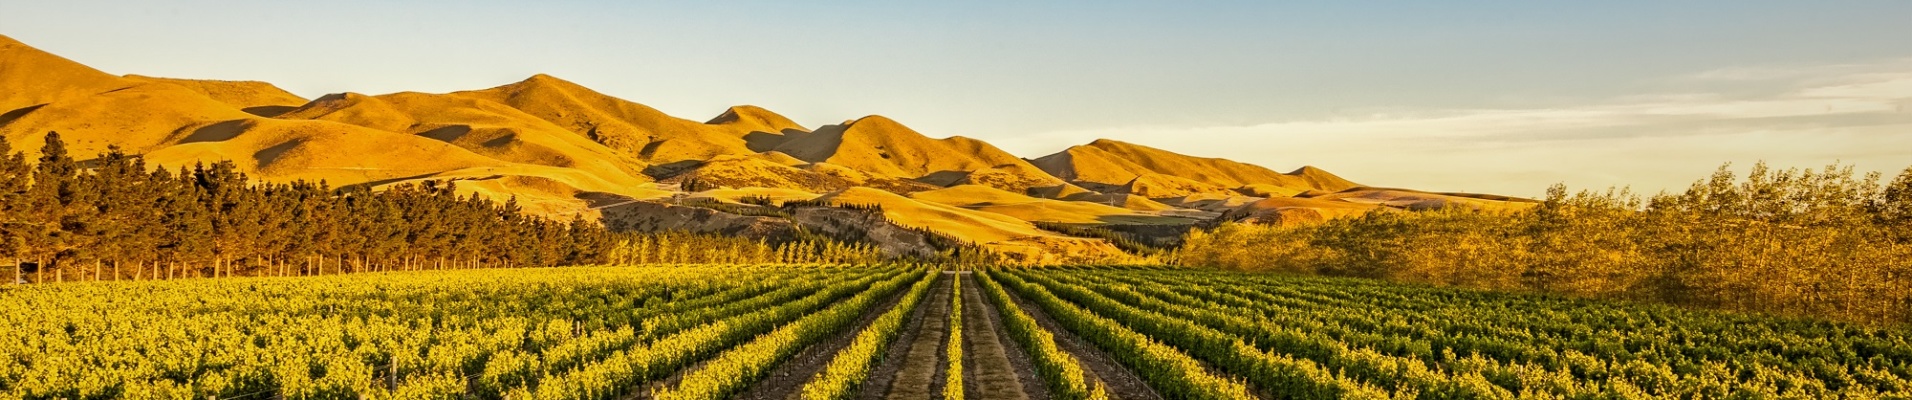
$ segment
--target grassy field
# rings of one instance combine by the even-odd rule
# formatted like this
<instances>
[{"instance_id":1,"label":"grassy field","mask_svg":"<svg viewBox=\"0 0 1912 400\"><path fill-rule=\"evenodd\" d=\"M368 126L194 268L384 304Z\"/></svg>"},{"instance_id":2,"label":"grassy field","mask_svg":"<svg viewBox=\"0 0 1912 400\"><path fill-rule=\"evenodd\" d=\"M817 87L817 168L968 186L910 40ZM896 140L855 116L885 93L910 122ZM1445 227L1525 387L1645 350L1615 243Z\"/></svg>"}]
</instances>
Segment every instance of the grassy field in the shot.
<instances>
[{"instance_id":1,"label":"grassy field","mask_svg":"<svg viewBox=\"0 0 1912 400\"><path fill-rule=\"evenodd\" d=\"M379 273L340 276L16 285L0 291L0 398L232 398L845 399L1002 398L1014 399L1405 398L1903 398L1912 395L1912 330L1601 301L1390 284L1373 281L1157 268L946 271L895 266L635 266Z\"/></svg>"}]
</instances>

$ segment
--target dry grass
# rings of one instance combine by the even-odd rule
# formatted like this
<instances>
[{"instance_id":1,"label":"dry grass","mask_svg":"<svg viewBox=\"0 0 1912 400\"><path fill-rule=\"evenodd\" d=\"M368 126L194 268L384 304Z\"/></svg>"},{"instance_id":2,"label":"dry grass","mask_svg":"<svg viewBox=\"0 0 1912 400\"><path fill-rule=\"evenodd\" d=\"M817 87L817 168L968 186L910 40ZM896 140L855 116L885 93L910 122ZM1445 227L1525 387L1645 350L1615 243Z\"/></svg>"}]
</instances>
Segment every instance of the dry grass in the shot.
<instances>
[{"instance_id":1,"label":"dry grass","mask_svg":"<svg viewBox=\"0 0 1912 400\"><path fill-rule=\"evenodd\" d=\"M68 98L92 95L130 86L131 82L64 58L37 49L0 34L0 73L0 98L0 115L22 108Z\"/></svg>"},{"instance_id":2,"label":"dry grass","mask_svg":"<svg viewBox=\"0 0 1912 400\"><path fill-rule=\"evenodd\" d=\"M1356 185L1317 168L1305 167L1289 174L1284 174L1258 166L1217 158L1194 157L1145 146L1105 139L1100 139L1086 145L1074 146L1062 152L1033 160L1034 164L1054 175L1075 181L1112 186L1121 186L1147 174L1168 175L1220 188L1236 188L1252 184L1268 184L1287 187L1339 191Z\"/></svg>"},{"instance_id":3,"label":"dry grass","mask_svg":"<svg viewBox=\"0 0 1912 400\"><path fill-rule=\"evenodd\" d=\"M1064 182L1043 172L1026 161L979 140L961 137L931 139L899 123L881 116L868 116L848 123L820 128L814 133L792 137L774 149L808 162L823 162L852 169L877 178L914 179L938 185L951 185L967 177L968 173L992 168L1012 178L1004 182L993 182L997 187L1015 192L1022 192L1033 187L1062 186Z\"/></svg>"},{"instance_id":4,"label":"dry grass","mask_svg":"<svg viewBox=\"0 0 1912 400\"><path fill-rule=\"evenodd\" d=\"M670 116L651 107L602 94L577 84L547 75L539 74L520 82L483 90L452 93L454 95L485 100L509 106L568 131L590 138L611 148L653 163L666 163L690 160L705 160L722 154L750 154L741 131L722 125L711 125Z\"/></svg>"},{"instance_id":5,"label":"dry grass","mask_svg":"<svg viewBox=\"0 0 1912 400\"><path fill-rule=\"evenodd\" d=\"M1193 222L1182 218L1158 216L1129 209L1091 202L1043 199L1012 193L991 187L972 185L961 185L943 189L913 193L909 196L914 199L1005 215L1026 221L1034 221L1085 224L1110 223L1135 224L1176 224Z\"/></svg>"},{"instance_id":6,"label":"dry grass","mask_svg":"<svg viewBox=\"0 0 1912 400\"><path fill-rule=\"evenodd\" d=\"M269 83L256 81L231 81L166 78L135 75L126 75L124 78L130 81L146 83L164 83L182 86L220 102L256 115L271 117L306 104L308 100L286 91Z\"/></svg>"}]
</instances>

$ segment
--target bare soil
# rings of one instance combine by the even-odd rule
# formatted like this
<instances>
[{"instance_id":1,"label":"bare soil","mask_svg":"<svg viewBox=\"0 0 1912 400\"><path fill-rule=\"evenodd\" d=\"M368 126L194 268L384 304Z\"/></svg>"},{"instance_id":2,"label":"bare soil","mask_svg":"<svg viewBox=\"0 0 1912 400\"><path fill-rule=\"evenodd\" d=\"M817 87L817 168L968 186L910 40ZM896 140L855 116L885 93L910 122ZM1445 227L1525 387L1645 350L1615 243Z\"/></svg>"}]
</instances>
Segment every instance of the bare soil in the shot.
<instances>
[{"instance_id":1,"label":"bare soil","mask_svg":"<svg viewBox=\"0 0 1912 400\"><path fill-rule=\"evenodd\" d=\"M883 360L862 385L859 399L896 399L919 400L940 398L946 383L944 361L952 279L945 277L936 282L907 326L908 330L891 345Z\"/></svg>"},{"instance_id":2,"label":"bare soil","mask_svg":"<svg viewBox=\"0 0 1912 400\"><path fill-rule=\"evenodd\" d=\"M883 399L891 382L904 364L903 360L907 354L909 346L921 332L921 328L930 307L928 303L935 298L934 293L927 293L921 305L911 312L900 328L900 334L886 347L882 359L873 366L868 377L859 387L858 399L875 400ZM945 283L940 280L932 285L932 292Z\"/></svg>"},{"instance_id":3,"label":"bare soil","mask_svg":"<svg viewBox=\"0 0 1912 400\"><path fill-rule=\"evenodd\" d=\"M1037 374L1028 354L1002 329L996 309L983 300L980 287L971 274L961 274L963 285L964 372L965 393L977 398L1018 400L1025 399L1047 400L1051 397L1043 381Z\"/></svg>"}]
</instances>

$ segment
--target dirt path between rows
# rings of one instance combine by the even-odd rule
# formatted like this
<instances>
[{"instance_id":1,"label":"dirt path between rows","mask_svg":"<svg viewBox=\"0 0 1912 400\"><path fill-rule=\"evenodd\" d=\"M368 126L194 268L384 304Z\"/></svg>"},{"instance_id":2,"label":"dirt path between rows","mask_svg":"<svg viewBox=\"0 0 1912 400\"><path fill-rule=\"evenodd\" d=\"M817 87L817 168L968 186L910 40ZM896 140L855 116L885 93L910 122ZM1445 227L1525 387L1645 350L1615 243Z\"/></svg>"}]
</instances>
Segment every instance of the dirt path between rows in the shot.
<instances>
[{"instance_id":1,"label":"dirt path between rows","mask_svg":"<svg viewBox=\"0 0 1912 400\"><path fill-rule=\"evenodd\" d=\"M765 400L798 398L803 385L826 367L838 352L850 345L854 338L872 324L876 319L896 306L909 291L909 285L904 285L883 301L867 310L856 320L826 340L813 344L798 352L789 359L783 361L748 388L730 399Z\"/></svg>"},{"instance_id":2,"label":"dirt path between rows","mask_svg":"<svg viewBox=\"0 0 1912 400\"><path fill-rule=\"evenodd\" d=\"M709 361L729 350L726 348L715 353L708 358L694 362L689 366L681 369L664 378L642 384L631 393L620 397L621 400L652 400L654 392L667 388L675 388L690 373L704 368ZM856 329L846 329L851 337L863 327L869 325L875 318L896 305L908 291L909 286L905 285L885 299L874 305L850 325ZM779 371L790 375L795 372L785 372L784 368L792 364L800 364L789 360L802 360L815 347L832 342L844 333L840 332L830 340L811 345L774 369L750 388L744 394L754 393L758 386L764 385L766 381L777 380ZM808 374L801 379L796 379L795 386L786 390L793 392L799 389L808 379ZM855 295L851 295L816 310L822 310L848 300ZM822 355L823 363L827 364L829 357L834 351ZM782 329L783 324L764 333ZM739 343L747 343L757 339L754 337ZM848 338L838 348L847 346ZM763 393L780 393L778 392L764 391ZM740 395L734 398L745 398ZM796 322L793 320L784 324Z\"/></svg>"},{"instance_id":3,"label":"dirt path between rows","mask_svg":"<svg viewBox=\"0 0 1912 400\"><path fill-rule=\"evenodd\" d=\"M936 283L929 284L929 293L923 293L923 300L902 324L901 331L895 340L883 347L883 360L870 369L870 377L864 380L857 390L857 397L861 400L881 400L884 394L889 394L889 384L897 378L897 371L902 371L902 361L910 352L910 343L916 343L916 335L922 332L923 320L928 320L927 315L932 302L937 298L937 291L948 291L948 278L940 275Z\"/></svg>"},{"instance_id":4,"label":"dirt path between rows","mask_svg":"<svg viewBox=\"0 0 1912 400\"><path fill-rule=\"evenodd\" d=\"M1106 385L1105 389L1110 398L1122 400L1161 400L1161 396L1151 388L1135 373L1122 365L1106 352L1083 339L1071 331L1063 328L1040 306L1022 297L1015 289L1007 287L1008 283L999 281L1005 285L1004 290L1012 299L1044 329L1052 333L1059 347L1076 357L1087 371Z\"/></svg>"},{"instance_id":5,"label":"dirt path between rows","mask_svg":"<svg viewBox=\"0 0 1912 400\"><path fill-rule=\"evenodd\" d=\"M944 356L950 308L952 275L945 274L934 284L906 326L907 330L888 348L884 359L865 381L858 398L870 400L889 399L923 400L941 398L945 380Z\"/></svg>"},{"instance_id":6,"label":"dirt path between rows","mask_svg":"<svg viewBox=\"0 0 1912 400\"><path fill-rule=\"evenodd\" d=\"M1047 400L1051 397L1041 378L1034 369L1033 363L1018 343L1003 330L996 309L983 300L980 285L971 274L960 274L963 284L964 373L965 394L982 399L1032 400Z\"/></svg>"}]
</instances>

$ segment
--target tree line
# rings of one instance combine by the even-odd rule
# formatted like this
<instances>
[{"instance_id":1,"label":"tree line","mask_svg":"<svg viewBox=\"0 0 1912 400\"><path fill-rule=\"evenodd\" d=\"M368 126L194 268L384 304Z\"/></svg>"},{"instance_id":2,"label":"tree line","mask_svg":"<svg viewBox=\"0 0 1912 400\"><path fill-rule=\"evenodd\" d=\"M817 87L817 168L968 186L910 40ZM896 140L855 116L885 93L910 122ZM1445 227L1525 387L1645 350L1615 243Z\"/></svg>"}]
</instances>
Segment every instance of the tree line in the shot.
<instances>
[{"instance_id":1,"label":"tree line","mask_svg":"<svg viewBox=\"0 0 1912 400\"><path fill-rule=\"evenodd\" d=\"M1665 193L1645 198L1622 189L1573 192L1556 184L1538 206L1518 211L1488 212L1453 209L1424 212L1378 212L1314 225L1281 227L1228 224L1211 231L1191 233L1179 254L1182 264L1374 278L1435 284L1661 302L1724 309L1826 317L1863 322L1912 322L1912 167L1888 182L1880 174L1855 175L1850 166L1832 166L1819 170L1774 170L1761 163L1742 179L1726 166L1680 193Z\"/></svg>"},{"instance_id":2,"label":"tree line","mask_svg":"<svg viewBox=\"0 0 1912 400\"><path fill-rule=\"evenodd\" d=\"M149 167L143 159L114 149L84 162L74 159L57 133L48 133L36 159L30 159L0 136L0 260L18 283L81 280L166 279L190 277L293 276L379 271L555 266L620 262L745 262L768 263L819 262L866 262L876 257L874 248L840 243L824 238L794 238L788 243L770 243L715 235L619 233L582 219L563 221L525 214L512 199L499 203L477 195L459 196L453 183L432 181L398 184L376 192L365 186L330 187L325 181L277 183L251 180L228 161L173 169Z\"/></svg>"},{"instance_id":3,"label":"tree line","mask_svg":"<svg viewBox=\"0 0 1912 400\"><path fill-rule=\"evenodd\" d=\"M872 264L885 261L890 258L872 243L846 243L825 238L805 237L776 243L761 239L755 240L734 237L676 232L663 232L649 235L634 235L620 240L607 254L605 262L618 265L639 264L754 264L777 263L802 264Z\"/></svg>"}]
</instances>

